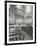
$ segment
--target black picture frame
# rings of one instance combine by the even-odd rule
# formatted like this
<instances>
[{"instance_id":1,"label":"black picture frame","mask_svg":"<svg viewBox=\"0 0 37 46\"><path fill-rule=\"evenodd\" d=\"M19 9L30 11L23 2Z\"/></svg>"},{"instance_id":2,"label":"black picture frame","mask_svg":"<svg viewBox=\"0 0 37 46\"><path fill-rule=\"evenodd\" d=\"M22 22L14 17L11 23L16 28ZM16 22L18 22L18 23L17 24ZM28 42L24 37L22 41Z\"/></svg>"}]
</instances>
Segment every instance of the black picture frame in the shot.
<instances>
[{"instance_id":1,"label":"black picture frame","mask_svg":"<svg viewBox=\"0 0 37 46\"><path fill-rule=\"evenodd\" d=\"M36 2L28 2L16 1L5 1L5 45L14 45L25 44L35 44L36 42ZM8 44L7 41L7 4L8 2L13 3L22 3L33 4L35 5L35 41L33 42L21 43L14 43Z\"/></svg>"}]
</instances>

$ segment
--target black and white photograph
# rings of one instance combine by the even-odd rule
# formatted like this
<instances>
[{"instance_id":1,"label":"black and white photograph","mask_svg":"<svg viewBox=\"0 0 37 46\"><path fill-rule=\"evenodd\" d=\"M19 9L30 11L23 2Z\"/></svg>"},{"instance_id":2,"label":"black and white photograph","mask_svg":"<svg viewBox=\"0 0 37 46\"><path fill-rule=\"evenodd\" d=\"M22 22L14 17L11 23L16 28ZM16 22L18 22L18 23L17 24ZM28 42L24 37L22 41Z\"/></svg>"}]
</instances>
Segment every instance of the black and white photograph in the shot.
<instances>
[{"instance_id":1,"label":"black and white photograph","mask_svg":"<svg viewBox=\"0 0 37 46\"><path fill-rule=\"evenodd\" d=\"M12 2L7 2L7 44L20 43L26 43L35 42L35 15L36 17L35 12L35 3L29 3L31 4L24 2L25 3Z\"/></svg>"}]
</instances>

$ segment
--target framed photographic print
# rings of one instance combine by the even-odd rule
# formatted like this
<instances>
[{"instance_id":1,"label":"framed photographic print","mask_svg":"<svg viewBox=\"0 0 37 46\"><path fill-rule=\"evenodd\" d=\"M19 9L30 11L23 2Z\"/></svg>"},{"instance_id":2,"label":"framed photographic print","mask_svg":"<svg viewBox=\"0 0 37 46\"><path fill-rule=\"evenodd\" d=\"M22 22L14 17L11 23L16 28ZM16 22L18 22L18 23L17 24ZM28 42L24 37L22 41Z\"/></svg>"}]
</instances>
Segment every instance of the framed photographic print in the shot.
<instances>
[{"instance_id":1,"label":"framed photographic print","mask_svg":"<svg viewBox=\"0 0 37 46\"><path fill-rule=\"evenodd\" d=\"M9 45L22 44L31 44L36 43L36 2L27 2L13 1L5 1L5 45Z\"/></svg>"}]
</instances>

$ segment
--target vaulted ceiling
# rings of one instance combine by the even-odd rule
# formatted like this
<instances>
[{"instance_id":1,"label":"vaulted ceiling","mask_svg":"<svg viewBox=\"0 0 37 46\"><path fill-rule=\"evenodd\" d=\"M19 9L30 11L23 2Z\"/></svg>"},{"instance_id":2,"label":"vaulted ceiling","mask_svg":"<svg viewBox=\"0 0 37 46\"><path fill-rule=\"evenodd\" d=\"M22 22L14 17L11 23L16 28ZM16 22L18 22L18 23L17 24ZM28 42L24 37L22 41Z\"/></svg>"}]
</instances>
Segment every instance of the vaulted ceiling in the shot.
<instances>
[{"instance_id":1,"label":"vaulted ceiling","mask_svg":"<svg viewBox=\"0 0 37 46\"><path fill-rule=\"evenodd\" d=\"M12 5L10 7L9 15L11 16L9 18L10 18L10 22L12 24L12 23L32 23L32 16L34 15L32 13L33 13L33 10L32 9L34 7L30 6L30 9L29 6L24 6L23 4L22 6L19 5L19 6L18 5ZM28 11L28 10L31 10L31 11ZM16 20L15 20L16 19ZM16 22L15 22L16 21Z\"/></svg>"}]
</instances>

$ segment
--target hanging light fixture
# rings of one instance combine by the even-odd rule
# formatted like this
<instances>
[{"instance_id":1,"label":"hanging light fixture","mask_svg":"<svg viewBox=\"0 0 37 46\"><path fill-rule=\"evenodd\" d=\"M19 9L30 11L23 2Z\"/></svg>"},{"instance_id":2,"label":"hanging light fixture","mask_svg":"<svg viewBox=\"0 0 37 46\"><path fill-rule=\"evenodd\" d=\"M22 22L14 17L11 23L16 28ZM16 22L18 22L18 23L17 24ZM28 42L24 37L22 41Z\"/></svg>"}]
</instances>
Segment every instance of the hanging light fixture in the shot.
<instances>
[{"instance_id":1,"label":"hanging light fixture","mask_svg":"<svg viewBox=\"0 0 37 46\"><path fill-rule=\"evenodd\" d=\"M26 12L29 13L31 12L31 6L26 6Z\"/></svg>"},{"instance_id":2,"label":"hanging light fixture","mask_svg":"<svg viewBox=\"0 0 37 46\"><path fill-rule=\"evenodd\" d=\"M17 5L16 8L18 9L22 9L22 6L21 5Z\"/></svg>"}]
</instances>

